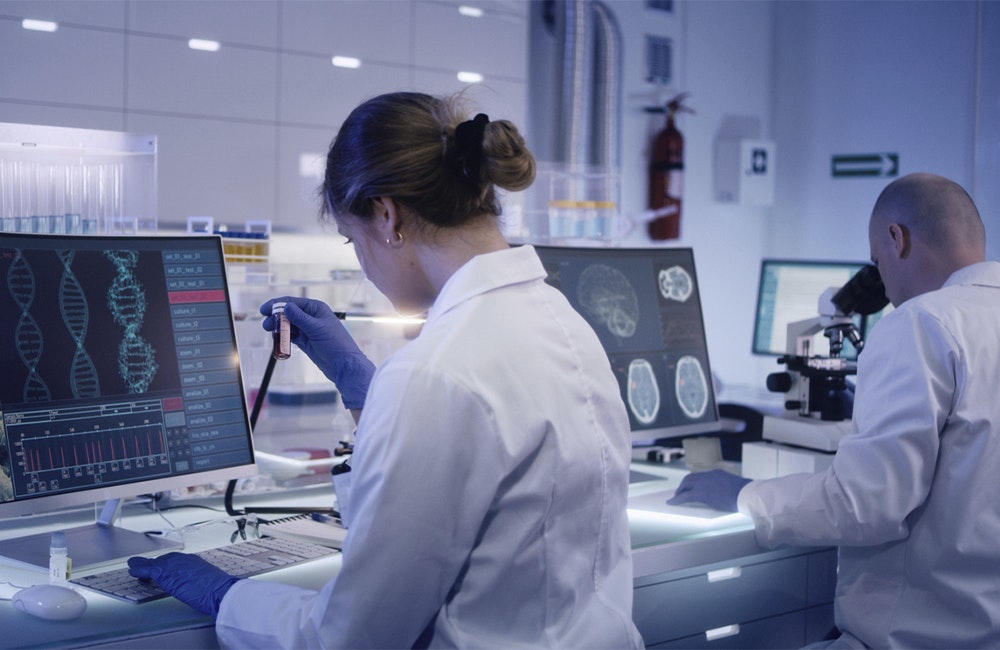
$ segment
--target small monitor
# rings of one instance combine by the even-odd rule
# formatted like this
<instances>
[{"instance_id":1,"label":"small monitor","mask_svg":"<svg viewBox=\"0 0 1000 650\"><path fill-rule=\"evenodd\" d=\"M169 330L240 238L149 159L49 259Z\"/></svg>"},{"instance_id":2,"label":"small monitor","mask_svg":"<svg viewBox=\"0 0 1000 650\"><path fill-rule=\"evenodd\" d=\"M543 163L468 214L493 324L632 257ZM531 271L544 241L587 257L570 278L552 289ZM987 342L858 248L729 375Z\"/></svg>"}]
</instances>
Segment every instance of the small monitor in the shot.
<instances>
[{"instance_id":1,"label":"small monitor","mask_svg":"<svg viewBox=\"0 0 1000 650\"><path fill-rule=\"evenodd\" d=\"M787 340L787 328L790 323L819 317L819 298L829 288L838 289L848 282L865 264L864 262L796 260L782 259L763 259L758 287L753 339L753 354L780 356L788 353ZM812 348L818 356L829 356L829 340L820 332L815 335ZM858 353L855 347L845 339L840 357L851 360L856 359ZM856 314L853 318L860 334L864 335L865 319Z\"/></svg>"},{"instance_id":2,"label":"small monitor","mask_svg":"<svg viewBox=\"0 0 1000 650\"><path fill-rule=\"evenodd\" d=\"M71 236L0 233L0 359L0 517L34 513L253 475L256 470L220 238L215 236ZM133 545L125 532L103 524L66 532L75 564L100 563L145 550L145 541ZM0 555L37 563L19 556L24 540L5 540ZM38 545L47 558L47 540Z\"/></svg>"},{"instance_id":3,"label":"small monitor","mask_svg":"<svg viewBox=\"0 0 1000 650\"><path fill-rule=\"evenodd\" d=\"M718 431L720 423L713 385L693 253L690 248L647 248L641 249L552 247L536 246L537 251L548 274L547 282L560 290L574 307L593 327L609 358L628 411L634 443L643 443L671 437L682 437Z\"/></svg>"}]
</instances>

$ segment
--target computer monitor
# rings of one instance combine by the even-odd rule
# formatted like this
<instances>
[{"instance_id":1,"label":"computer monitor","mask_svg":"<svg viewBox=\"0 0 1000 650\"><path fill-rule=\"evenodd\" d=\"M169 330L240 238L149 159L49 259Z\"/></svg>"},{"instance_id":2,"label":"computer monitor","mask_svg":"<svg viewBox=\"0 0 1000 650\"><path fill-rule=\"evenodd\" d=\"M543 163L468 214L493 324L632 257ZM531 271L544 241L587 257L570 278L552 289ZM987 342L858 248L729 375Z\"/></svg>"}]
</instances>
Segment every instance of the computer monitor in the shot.
<instances>
[{"instance_id":1,"label":"computer monitor","mask_svg":"<svg viewBox=\"0 0 1000 650\"><path fill-rule=\"evenodd\" d=\"M0 233L0 359L0 518L46 511L227 480L257 473L237 350L221 241L218 236L73 236ZM70 554L76 566L103 563L131 554L156 552L160 541L101 522L67 531ZM48 541L24 537L0 543L0 555L47 567Z\"/></svg>"},{"instance_id":2,"label":"computer monitor","mask_svg":"<svg viewBox=\"0 0 1000 650\"><path fill-rule=\"evenodd\" d=\"M713 386L693 253L690 248L580 248L535 246L548 275L547 282L560 290L574 307L593 327L609 358L628 411L634 444L643 444L662 439L689 436L718 431L721 427Z\"/></svg>"},{"instance_id":3,"label":"computer monitor","mask_svg":"<svg viewBox=\"0 0 1000 650\"><path fill-rule=\"evenodd\" d=\"M790 323L819 317L819 298L829 287L838 289L848 282L865 264L864 262L796 260L786 259L763 259L758 287L752 352L759 355L781 356L789 352L787 345L787 328ZM819 331L814 337L812 348L817 356L830 356L829 340ZM859 351L845 338L840 357L850 360L856 360ZM860 334L864 336L868 318L854 314L853 320ZM878 313L870 318L872 324L879 317Z\"/></svg>"}]
</instances>

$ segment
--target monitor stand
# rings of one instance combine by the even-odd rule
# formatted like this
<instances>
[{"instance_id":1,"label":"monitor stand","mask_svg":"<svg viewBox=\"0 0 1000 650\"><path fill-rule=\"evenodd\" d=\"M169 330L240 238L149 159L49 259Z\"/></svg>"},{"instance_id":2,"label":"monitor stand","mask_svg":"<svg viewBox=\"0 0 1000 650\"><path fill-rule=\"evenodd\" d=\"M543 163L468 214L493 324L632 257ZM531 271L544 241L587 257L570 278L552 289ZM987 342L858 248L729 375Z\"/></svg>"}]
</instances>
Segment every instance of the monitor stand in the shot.
<instances>
[{"instance_id":1,"label":"monitor stand","mask_svg":"<svg viewBox=\"0 0 1000 650\"><path fill-rule=\"evenodd\" d=\"M74 570L78 570L118 562L137 555L153 555L184 547L180 542L153 537L112 525L121 502L117 498L106 502L96 522L92 524L63 530L66 534L68 553ZM46 569L49 565L49 550L51 535L53 531L0 540L0 557Z\"/></svg>"}]
</instances>

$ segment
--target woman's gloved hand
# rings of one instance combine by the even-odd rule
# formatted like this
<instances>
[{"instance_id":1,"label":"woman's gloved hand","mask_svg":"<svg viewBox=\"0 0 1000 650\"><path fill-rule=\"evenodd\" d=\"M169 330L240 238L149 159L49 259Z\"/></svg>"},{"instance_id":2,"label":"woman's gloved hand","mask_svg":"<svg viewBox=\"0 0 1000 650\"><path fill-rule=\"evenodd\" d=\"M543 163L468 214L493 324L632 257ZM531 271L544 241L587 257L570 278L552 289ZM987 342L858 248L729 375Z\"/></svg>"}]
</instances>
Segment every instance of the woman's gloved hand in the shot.
<instances>
[{"instance_id":1,"label":"woman's gloved hand","mask_svg":"<svg viewBox=\"0 0 1000 650\"><path fill-rule=\"evenodd\" d=\"M217 616L222 599L232 585L240 579L214 566L196 555L174 552L153 558L141 557L133 557L128 560L129 574L142 580L151 580L165 591L186 604L214 618Z\"/></svg>"},{"instance_id":2,"label":"woman's gloved hand","mask_svg":"<svg viewBox=\"0 0 1000 650\"><path fill-rule=\"evenodd\" d=\"M720 469L715 469L710 471L690 473L683 478L673 497L666 502L672 505L680 505L688 503L702 503L720 511L733 512L738 511L737 502L739 492L750 480Z\"/></svg>"},{"instance_id":3,"label":"woman's gloved hand","mask_svg":"<svg viewBox=\"0 0 1000 650\"><path fill-rule=\"evenodd\" d=\"M273 302L287 302L284 312L291 326L291 339L337 387L341 394L344 406L349 409L362 409L368 389L376 367L364 354L351 337L344 326L327 304L321 301L298 297L283 297L267 301L259 308L264 317L263 328L268 331L274 331L276 324L271 313Z\"/></svg>"}]
</instances>

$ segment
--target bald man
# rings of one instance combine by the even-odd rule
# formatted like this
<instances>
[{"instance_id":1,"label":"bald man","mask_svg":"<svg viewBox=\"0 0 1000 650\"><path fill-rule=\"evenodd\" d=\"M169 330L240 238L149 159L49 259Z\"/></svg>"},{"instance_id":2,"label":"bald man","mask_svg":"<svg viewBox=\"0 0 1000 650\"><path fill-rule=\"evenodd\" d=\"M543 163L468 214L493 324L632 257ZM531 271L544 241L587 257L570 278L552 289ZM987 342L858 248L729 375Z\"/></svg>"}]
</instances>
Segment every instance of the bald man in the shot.
<instances>
[{"instance_id":1,"label":"bald man","mask_svg":"<svg viewBox=\"0 0 1000 650\"><path fill-rule=\"evenodd\" d=\"M957 183L933 174L912 174L890 183L877 199L869 223L870 256L881 275L894 309L873 328L859 361L851 432L841 441L831 466L825 472L751 481L719 471L687 475L671 503L702 502L750 514L760 545L840 546L835 616L840 636L823 647L1000 648L1000 263L985 260L985 234L982 220L968 194Z\"/></svg>"}]
</instances>

